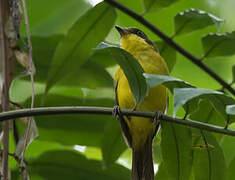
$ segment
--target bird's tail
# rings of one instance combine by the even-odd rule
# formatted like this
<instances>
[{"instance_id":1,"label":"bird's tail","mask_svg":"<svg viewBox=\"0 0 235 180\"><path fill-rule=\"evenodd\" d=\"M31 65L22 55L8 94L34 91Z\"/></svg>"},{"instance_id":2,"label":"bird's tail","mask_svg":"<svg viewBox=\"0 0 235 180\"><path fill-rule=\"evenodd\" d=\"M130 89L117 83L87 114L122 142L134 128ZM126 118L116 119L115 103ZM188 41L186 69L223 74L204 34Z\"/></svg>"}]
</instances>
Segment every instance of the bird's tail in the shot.
<instances>
[{"instance_id":1,"label":"bird's tail","mask_svg":"<svg viewBox=\"0 0 235 180\"><path fill-rule=\"evenodd\" d=\"M144 146L140 149L138 150L134 150L136 149L132 148L132 180L154 180L154 171L153 167L152 148L152 142L153 138L151 137L149 137L146 142Z\"/></svg>"}]
</instances>

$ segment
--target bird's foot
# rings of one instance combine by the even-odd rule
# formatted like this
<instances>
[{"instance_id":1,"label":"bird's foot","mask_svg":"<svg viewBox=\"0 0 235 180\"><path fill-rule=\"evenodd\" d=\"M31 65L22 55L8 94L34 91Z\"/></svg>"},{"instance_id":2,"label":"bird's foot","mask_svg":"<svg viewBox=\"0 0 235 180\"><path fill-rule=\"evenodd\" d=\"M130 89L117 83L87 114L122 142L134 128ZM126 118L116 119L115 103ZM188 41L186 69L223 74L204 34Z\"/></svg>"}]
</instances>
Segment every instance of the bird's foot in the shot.
<instances>
[{"instance_id":1,"label":"bird's foot","mask_svg":"<svg viewBox=\"0 0 235 180\"><path fill-rule=\"evenodd\" d=\"M113 109L112 115L114 116L116 120L119 120L121 115L121 110L119 105L115 105Z\"/></svg>"},{"instance_id":2,"label":"bird's foot","mask_svg":"<svg viewBox=\"0 0 235 180\"><path fill-rule=\"evenodd\" d=\"M155 111L155 114L152 120L152 122L153 124L158 125L160 121L162 114L162 112L160 111Z\"/></svg>"}]
</instances>

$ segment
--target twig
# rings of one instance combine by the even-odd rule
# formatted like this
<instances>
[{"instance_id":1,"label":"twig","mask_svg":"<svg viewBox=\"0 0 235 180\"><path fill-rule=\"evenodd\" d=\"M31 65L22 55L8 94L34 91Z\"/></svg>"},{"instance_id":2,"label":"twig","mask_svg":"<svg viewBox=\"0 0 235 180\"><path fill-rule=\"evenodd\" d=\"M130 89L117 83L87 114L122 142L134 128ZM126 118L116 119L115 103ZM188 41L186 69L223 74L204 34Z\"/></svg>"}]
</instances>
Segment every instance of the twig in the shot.
<instances>
[{"instance_id":1,"label":"twig","mask_svg":"<svg viewBox=\"0 0 235 180\"><path fill-rule=\"evenodd\" d=\"M32 55L32 47L30 33L28 18L26 5L25 0L22 0L23 9L24 13L24 17L26 29L27 35L28 44L29 54L29 68L31 81L32 89L31 107L32 109L34 106L34 99L35 95L34 84L34 71ZM28 136L29 138L29 133L31 128L32 120L32 119L30 116L27 126L25 141L21 163L21 165L23 164L25 149L26 151L27 142Z\"/></svg>"},{"instance_id":2,"label":"twig","mask_svg":"<svg viewBox=\"0 0 235 180\"><path fill-rule=\"evenodd\" d=\"M5 31L6 24L8 20L9 16L9 10L8 1L6 0L1 0L0 3L0 19L1 17L0 24L1 22L0 31L0 41L1 53L2 71L2 77L3 81L2 88L1 97L2 107L2 111L7 111L10 109L9 100L9 87L10 83L9 70L9 56L8 52L9 46L6 36ZM9 122L4 122L3 125L3 157L2 166L3 170L2 174L3 176L3 180L7 180L8 178L8 160L9 140Z\"/></svg>"},{"instance_id":3,"label":"twig","mask_svg":"<svg viewBox=\"0 0 235 180\"><path fill-rule=\"evenodd\" d=\"M175 49L184 56L188 58L188 59L206 72L218 82L227 89L234 95L235 95L235 90L219 76L213 71L208 67L205 65L197 58L180 46L176 43L170 38L149 22L143 17L124 6L120 4L116 1L112 0L103 0L112 6L120 10L126 14L130 16L148 28L162 39L168 44Z\"/></svg>"},{"instance_id":4,"label":"twig","mask_svg":"<svg viewBox=\"0 0 235 180\"><path fill-rule=\"evenodd\" d=\"M85 106L75 107L74 106L70 107L69 106L67 107L44 107L38 108L17 110L0 113L0 121L3 121L15 118L25 117L36 116L62 114L97 114L112 115L113 111L113 108L97 107L89 107ZM224 129L224 127L221 127L201 122L188 119L174 118L170 116L162 114L159 118L160 119L168 122L175 123L183 125L213 132L230 135L231 136L235 136L235 131L228 129ZM154 118L156 113L152 112L134 111L126 109L121 109L121 113L124 115L131 116L137 116L141 117Z\"/></svg>"}]
</instances>

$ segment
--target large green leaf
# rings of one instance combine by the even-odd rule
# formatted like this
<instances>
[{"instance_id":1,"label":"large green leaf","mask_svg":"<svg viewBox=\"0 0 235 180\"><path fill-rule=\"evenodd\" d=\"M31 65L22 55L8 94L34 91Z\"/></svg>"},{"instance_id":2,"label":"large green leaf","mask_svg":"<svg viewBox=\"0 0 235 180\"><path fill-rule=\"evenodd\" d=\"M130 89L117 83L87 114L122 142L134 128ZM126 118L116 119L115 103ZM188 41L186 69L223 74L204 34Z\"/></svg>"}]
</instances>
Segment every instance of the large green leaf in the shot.
<instances>
[{"instance_id":1,"label":"large green leaf","mask_svg":"<svg viewBox=\"0 0 235 180\"><path fill-rule=\"evenodd\" d=\"M97 49L104 49L111 53L111 54L115 59L118 63L122 69L126 76L130 86L130 88L134 97L136 105L137 105L143 101L146 95L148 90L145 78L144 79L143 73L144 71L141 66L135 58L130 54L124 50L118 47L104 43L101 43L99 47Z\"/></svg>"},{"instance_id":2,"label":"large green leaf","mask_svg":"<svg viewBox=\"0 0 235 180\"><path fill-rule=\"evenodd\" d=\"M158 180L174 180L174 178L172 179L171 175L170 177L168 171L164 162L161 162L158 167L158 170L155 176L155 179Z\"/></svg>"},{"instance_id":3,"label":"large green leaf","mask_svg":"<svg viewBox=\"0 0 235 180\"><path fill-rule=\"evenodd\" d=\"M225 20L223 20L215 16L204 11L192 8L187 10L186 10L177 14L174 19L175 29L175 35L180 35L189 33L206 27L212 25L216 24L217 26L221 25L219 24Z\"/></svg>"},{"instance_id":4,"label":"large green leaf","mask_svg":"<svg viewBox=\"0 0 235 180\"><path fill-rule=\"evenodd\" d=\"M176 50L170 46L166 43L161 41L158 41L154 43L156 44L161 56L163 57L167 64L168 68L170 72L172 71L176 63Z\"/></svg>"},{"instance_id":5,"label":"large green leaf","mask_svg":"<svg viewBox=\"0 0 235 180\"><path fill-rule=\"evenodd\" d=\"M124 151L127 147L122 136L121 129L118 121L111 121L107 123L105 128L102 140L102 151L103 159L105 167L109 166L116 161L119 157Z\"/></svg>"},{"instance_id":6,"label":"large green leaf","mask_svg":"<svg viewBox=\"0 0 235 180\"><path fill-rule=\"evenodd\" d=\"M155 12L163 8L165 8L178 1L179 0L143 0L145 7L145 13L151 12Z\"/></svg>"},{"instance_id":7,"label":"large green leaf","mask_svg":"<svg viewBox=\"0 0 235 180\"><path fill-rule=\"evenodd\" d=\"M129 170L119 165L115 164L106 169L102 169L102 162L100 161L87 159L86 157L80 154L73 151L63 150L65 151L59 150L55 150L53 151L49 151L44 153L36 159L30 160L27 164L27 168L31 177L39 176L45 179L56 179L60 180L69 179L76 179L89 180L93 179L102 180L111 180L109 179L118 180L122 179L125 180L129 180Z\"/></svg>"},{"instance_id":8,"label":"large green leaf","mask_svg":"<svg viewBox=\"0 0 235 180\"><path fill-rule=\"evenodd\" d=\"M167 169L167 172L172 179L181 180L188 180L190 175L192 164L192 138L190 129L186 127L178 125L173 125L172 123L162 122L161 123L161 138L162 136L161 143L161 150L163 158L163 161Z\"/></svg>"},{"instance_id":9,"label":"large green leaf","mask_svg":"<svg viewBox=\"0 0 235 180\"><path fill-rule=\"evenodd\" d=\"M174 88L186 88L195 87L180 79L169 76L161 75L150 74L144 73L144 77L146 78L146 81L149 87L151 88L161 84L165 85L173 94Z\"/></svg>"},{"instance_id":10,"label":"large green leaf","mask_svg":"<svg viewBox=\"0 0 235 180\"><path fill-rule=\"evenodd\" d=\"M53 59L51 68L49 72L46 91L48 91L54 84L67 75L72 72L79 69L79 68L88 58L92 51L92 48L94 48L105 38L112 27L116 18L116 14L113 8L103 2L101 2L85 14L71 27L69 31L65 37L58 45ZM105 21L105 26L103 25Z\"/></svg>"},{"instance_id":11,"label":"large green leaf","mask_svg":"<svg viewBox=\"0 0 235 180\"><path fill-rule=\"evenodd\" d=\"M204 56L203 54L203 58L208 57L213 57L226 56L230 56L235 54L235 46L234 48L235 40L235 31L234 31L230 33L221 34L215 33L210 33L202 37L201 41L202 41L203 50Z\"/></svg>"},{"instance_id":12,"label":"large green leaf","mask_svg":"<svg viewBox=\"0 0 235 180\"><path fill-rule=\"evenodd\" d=\"M45 0L42 0L38 1L26 1L27 7L28 13L29 11L29 16L28 16L31 33L34 35L42 36L46 36L54 34L63 34L67 32L67 31L75 21L91 7L91 5L87 2L89 1L81 0L51 0L49 1ZM25 30L25 26L23 25L22 24L21 29L22 33L21 34L22 36L26 36Z\"/></svg>"},{"instance_id":13,"label":"large green leaf","mask_svg":"<svg viewBox=\"0 0 235 180\"><path fill-rule=\"evenodd\" d=\"M215 109L219 112L226 121L230 123L235 121L235 117L226 113L226 105L233 104L235 103L235 100L231 97L224 94L220 92L211 90L195 88L175 88L174 91L174 115L175 115L178 109L182 106L186 107L187 106L190 110L186 113L191 113L196 110L196 108L198 104L200 98L204 99L208 99L213 105Z\"/></svg>"},{"instance_id":14,"label":"large green leaf","mask_svg":"<svg viewBox=\"0 0 235 180\"><path fill-rule=\"evenodd\" d=\"M198 136L200 136L200 138L194 145L194 163L193 161L194 179L197 180L222 180L226 179L226 166L224 157L223 152L221 148L216 140L210 133L206 132L202 132L198 131ZM208 144L208 148L206 147L205 142L205 140Z\"/></svg>"},{"instance_id":15,"label":"large green leaf","mask_svg":"<svg viewBox=\"0 0 235 180\"><path fill-rule=\"evenodd\" d=\"M228 166L235 157L234 148L235 150L235 137L231 136L223 136L223 138L222 138L220 143L223 150L227 166ZM235 125L234 123L230 125L229 128L230 129L235 130Z\"/></svg>"},{"instance_id":16,"label":"large green leaf","mask_svg":"<svg viewBox=\"0 0 235 180\"><path fill-rule=\"evenodd\" d=\"M234 173L235 165L235 157L231 162L228 167L227 176L227 180L234 180L235 178L235 171Z\"/></svg>"},{"instance_id":17,"label":"large green leaf","mask_svg":"<svg viewBox=\"0 0 235 180\"><path fill-rule=\"evenodd\" d=\"M36 116L35 119L40 133L39 140L52 141L67 145L76 145L74 144L93 146L100 146L101 141L103 134L105 124L109 121L114 121L113 117L109 116L99 115L92 115L82 114L78 115L72 114L74 115L60 115L40 116ZM46 106L46 107L57 106L100 106L101 104L105 107L111 107L114 105L114 101L110 99L98 99L78 98L60 95L52 94L45 95L37 95L35 101L36 102L35 107ZM30 99L24 103L24 107L30 106ZM18 127L22 127L22 123L18 123Z\"/></svg>"}]
</instances>

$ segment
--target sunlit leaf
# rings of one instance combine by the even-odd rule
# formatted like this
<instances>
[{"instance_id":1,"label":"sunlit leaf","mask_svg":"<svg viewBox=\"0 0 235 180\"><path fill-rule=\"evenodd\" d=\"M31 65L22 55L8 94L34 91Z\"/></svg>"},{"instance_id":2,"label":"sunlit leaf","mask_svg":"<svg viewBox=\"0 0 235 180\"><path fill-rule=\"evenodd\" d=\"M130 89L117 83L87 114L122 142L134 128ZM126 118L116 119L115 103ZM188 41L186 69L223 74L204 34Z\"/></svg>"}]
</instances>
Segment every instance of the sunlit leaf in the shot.
<instances>
[{"instance_id":1,"label":"sunlit leaf","mask_svg":"<svg viewBox=\"0 0 235 180\"><path fill-rule=\"evenodd\" d=\"M135 58L130 54L124 50L118 47L111 45L103 43L96 49L105 49L109 52L110 52L112 56L113 56L120 66L125 74L127 78L133 95L136 103L137 104L141 103L144 99L147 93L147 86L146 81L143 75L144 70L143 70L141 66Z\"/></svg>"},{"instance_id":2,"label":"sunlit leaf","mask_svg":"<svg viewBox=\"0 0 235 180\"><path fill-rule=\"evenodd\" d=\"M235 115L235 103L234 105L230 105L226 106L226 111L228 114Z\"/></svg>"},{"instance_id":3,"label":"sunlit leaf","mask_svg":"<svg viewBox=\"0 0 235 180\"><path fill-rule=\"evenodd\" d=\"M214 24L218 27L223 20L215 16L204 11L192 8L187 10L186 10L177 14L174 19L175 29L175 35L180 35L189 33L206 27Z\"/></svg>"},{"instance_id":4,"label":"sunlit leaf","mask_svg":"<svg viewBox=\"0 0 235 180\"><path fill-rule=\"evenodd\" d=\"M143 0L145 7L145 13L151 12L155 12L163 8L165 8L178 1L179 0Z\"/></svg>"},{"instance_id":5,"label":"sunlit leaf","mask_svg":"<svg viewBox=\"0 0 235 180\"><path fill-rule=\"evenodd\" d=\"M114 9L105 3L101 2L86 13L80 18L77 21L70 29L64 39L62 39L58 45L54 55L50 71L49 71L46 91L48 91L54 84L67 75L72 72L76 71L88 58L91 53L93 48L94 48L105 38L112 27L116 18L116 14Z\"/></svg>"},{"instance_id":6,"label":"sunlit leaf","mask_svg":"<svg viewBox=\"0 0 235 180\"><path fill-rule=\"evenodd\" d=\"M235 40L235 31L234 31L230 33L221 34L215 33L211 33L202 37L201 42L202 40L203 52L204 53L203 57L213 57L226 56L230 56L235 54L235 46L234 48Z\"/></svg>"}]
</instances>

